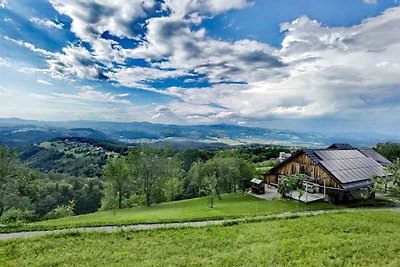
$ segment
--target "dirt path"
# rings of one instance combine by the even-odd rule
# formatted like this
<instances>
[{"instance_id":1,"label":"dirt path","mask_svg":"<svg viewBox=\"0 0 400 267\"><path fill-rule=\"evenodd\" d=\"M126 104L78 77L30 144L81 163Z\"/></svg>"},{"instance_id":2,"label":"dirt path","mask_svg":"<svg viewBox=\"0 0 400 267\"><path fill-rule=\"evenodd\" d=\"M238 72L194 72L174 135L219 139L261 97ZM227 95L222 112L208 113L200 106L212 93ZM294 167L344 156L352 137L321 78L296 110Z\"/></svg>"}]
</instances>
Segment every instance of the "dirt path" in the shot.
<instances>
[{"instance_id":1,"label":"dirt path","mask_svg":"<svg viewBox=\"0 0 400 267\"><path fill-rule=\"evenodd\" d=\"M113 232L133 230L147 230L167 228L180 228L191 227L195 228L213 225L222 225L225 223L246 222L245 218L237 218L239 219L221 220L213 220L193 222L168 223L152 224L142 224L123 226L110 226L88 227L83 227L57 230L37 231L33 231L9 233L0 233L0 240L6 240L18 238L26 238L51 234L78 232L92 233L93 232ZM255 221L266 219L282 219L294 216L303 216L342 212L351 212L359 209L338 209L336 210L316 210L312 211L290 212L286 212L278 214L259 217L252 217L246 219ZM395 207L391 208L378 208L381 210L387 210L400 211L400 207Z\"/></svg>"}]
</instances>

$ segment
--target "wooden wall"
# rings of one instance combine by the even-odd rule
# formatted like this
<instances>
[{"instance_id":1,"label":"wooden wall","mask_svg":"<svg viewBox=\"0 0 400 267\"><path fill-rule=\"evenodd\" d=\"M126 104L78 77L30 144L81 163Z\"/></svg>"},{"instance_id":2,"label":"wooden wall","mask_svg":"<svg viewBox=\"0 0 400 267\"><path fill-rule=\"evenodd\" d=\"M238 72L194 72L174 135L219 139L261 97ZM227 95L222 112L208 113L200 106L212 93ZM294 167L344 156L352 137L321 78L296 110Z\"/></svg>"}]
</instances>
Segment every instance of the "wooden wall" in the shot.
<instances>
[{"instance_id":1,"label":"wooden wall","mask_svg":"<svg viewBox=\"0 0 400 267\"><path fill-rule=\"evenodd\" d=\"M265 182L268 184L277 184L279 175L284 175L288 176L293 175L298 173L307 175L311 177L319 178L325 178L326 186L328 187L341 188L325 171L312 160L304 153L302 153L291 160L282 166L275 170L273 174L267 175L265 177ZM323 179L317 181L318 184L323 185L324 183Z\"/></svg>"}]
</instances>

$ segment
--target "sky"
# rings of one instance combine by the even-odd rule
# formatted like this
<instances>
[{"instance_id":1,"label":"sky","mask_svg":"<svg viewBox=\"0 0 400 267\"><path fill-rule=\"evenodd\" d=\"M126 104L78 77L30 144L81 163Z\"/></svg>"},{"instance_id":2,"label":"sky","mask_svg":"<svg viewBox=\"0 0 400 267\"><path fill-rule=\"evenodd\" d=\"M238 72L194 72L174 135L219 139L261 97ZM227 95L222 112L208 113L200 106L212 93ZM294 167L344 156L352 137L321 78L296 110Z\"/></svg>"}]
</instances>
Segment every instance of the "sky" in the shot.
<instances>
[{"instance_id":1,"label":"sky","mask_svg":"<svg viewBox=\"0 0 400 267\"><path fill-rule=\"evenodd\" d=\"M400 135L400 0L143 0L0 0L0 118L12 117L41 120L58 120L143 121L172 124L226 124L322 132L343 132L368 131Z\"/></svg>"}]
</instances>

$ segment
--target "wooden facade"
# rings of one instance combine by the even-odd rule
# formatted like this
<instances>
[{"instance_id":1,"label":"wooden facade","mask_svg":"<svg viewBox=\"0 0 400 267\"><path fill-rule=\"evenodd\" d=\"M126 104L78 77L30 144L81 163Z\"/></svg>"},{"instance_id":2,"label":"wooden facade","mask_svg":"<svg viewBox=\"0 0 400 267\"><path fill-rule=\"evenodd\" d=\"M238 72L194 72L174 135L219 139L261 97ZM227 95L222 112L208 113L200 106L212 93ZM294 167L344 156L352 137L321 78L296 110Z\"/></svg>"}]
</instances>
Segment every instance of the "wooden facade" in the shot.
<instances>
[{"instance_id":1,"label":"wooden facade","mask_svg":"<svg viewBox=\"0 0 400 267\"><path fill-rule=\"evenodd\" d=\"M311 177L316 178L322 178L315 181L315 182L321 185L324 185L324 179L327 187L341 189L341 186L334 181L329 175L326 171L325 171L319 166L309 157L304 153L300 153L302 154L297 155L281 166L278 167L270 173L267 173L265 177L265 182L268 184L277 184L280 175L289 176L297 174L304 174Z\"/></svg>"}]
</instances>

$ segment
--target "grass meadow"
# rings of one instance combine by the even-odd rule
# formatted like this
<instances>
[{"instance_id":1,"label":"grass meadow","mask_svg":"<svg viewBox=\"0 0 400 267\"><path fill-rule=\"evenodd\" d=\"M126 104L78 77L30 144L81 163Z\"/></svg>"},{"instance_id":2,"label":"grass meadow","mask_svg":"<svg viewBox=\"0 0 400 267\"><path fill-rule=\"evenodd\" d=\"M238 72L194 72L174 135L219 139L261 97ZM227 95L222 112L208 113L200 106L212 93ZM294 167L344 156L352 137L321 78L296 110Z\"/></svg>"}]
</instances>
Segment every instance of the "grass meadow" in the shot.
<instances>
[{"instance_id":1,"label":"grass meadow","mask_svg":"<svg viewBox=\"0 0 400 267\"><path fill-rule=\"evenodd\" d=\"M168 229L109 233L77 233L60 234L29 239L18 239L0 242L0 266L179 266L400 266L400 212L377 210L358 210L358 211L323 214L306 217L249 223L242 223L226 226L212 226L201 228Z\"/></svg>"},{"instance_id":2,"label":"grass meadow","mask_svg":"<svg viewBox=\"0 0 400 267\"><path fill-rule=\"evenodd\" d=\"M113 211L102 211L90 214L70 217L60 219L43 221L0 228L0 232L7 232L29 230L57 229L87 226L122 225L149 223L179 222L209 220L239 218L270 215L288 211L297 211L340 208L342 207L322 202L318 203L307 204L292 200L285 200L281 199L266 201L249 195L241 194L231 194L229 195L223 195L221 200L216 200L214 208L210 208L208 198L201 198L157 204L150 207L140 207L128 209L118 210L115 215Z\"/></svg>"}]
</instances>

